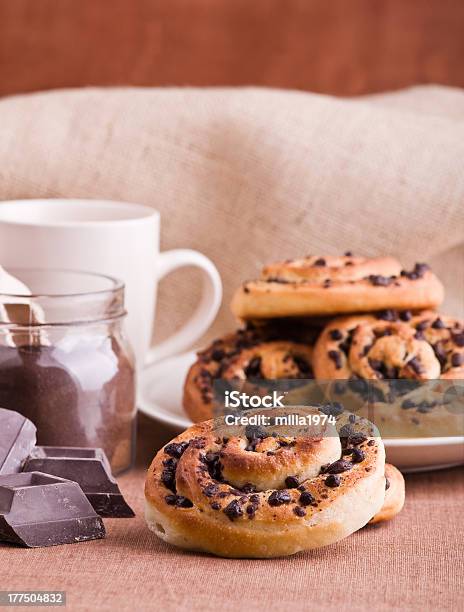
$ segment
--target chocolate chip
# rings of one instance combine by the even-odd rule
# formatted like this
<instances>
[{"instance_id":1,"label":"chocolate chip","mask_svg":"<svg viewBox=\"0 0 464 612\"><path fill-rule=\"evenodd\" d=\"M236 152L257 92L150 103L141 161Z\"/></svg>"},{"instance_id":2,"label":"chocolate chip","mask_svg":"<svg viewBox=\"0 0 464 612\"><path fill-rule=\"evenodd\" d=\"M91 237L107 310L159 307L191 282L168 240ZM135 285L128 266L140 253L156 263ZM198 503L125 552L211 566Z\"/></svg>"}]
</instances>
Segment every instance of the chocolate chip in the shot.
<instances>
[{"instance_id":1,"label":"chocolate chip","mask_svg":"<svg viewBox=\"0 0 464 612\"><path fill-rule=\"evenodd\" d=\"M336 369L341 369L342 367L342 360L341 353L338 351L334 350L330 350L329 352L328 350L328 357L334 362Z\"/></svg>"},{"instance_id":2,"label":"chocolate chip","mask_svg":"<svg viewBox=\"0 0 464 612\"><path fill-rule=\"evenodd\" d=\"M460 332L462 333L453 334L452 338L457 347L464 347L464 332Z\"/></svg>"},{"instance_id":3,"label":"chocolate chip","mask_svg":"<svg viewBox=\"0 0 464 612\"><path fill-rule=\"evenodd\" d=\"M220 503L216 502L212 502L214 503L211 503L211 508L214 510L220 510L221 508L221 507Z\"/></svg>"},{"instance_id":4,"label":"chocolate chip","mask_svg":"<svg viewBox=\"0 0 464 612\"><path fill-rule=\"evenodd\" d=\"M211 357L213 361L220 362L225 356L225 351L221 349L216 349L211 353Z\"/></svg>"},{"instance_id":5,"label":"chocolate chip","mask_svg":"<svg viewBox=\"0 0 464 612\"><path fill-rule=\"evenodd\" d=\"M348 439L348 443L354 446L357 446L363 443L368 439L366 435L360 432L356 432L352 434L351 434Z\"/></svg>"},{"instance_id":6,"label":"chocolate chip","mask_svg":"<svg viewBox=\"0 0 464 612\"><path fill-rule=\"evenodd\" d=\"M288 476L285 480L285 484L287 488L297 488L299 485L299 481L297 477L295 476Z\"/></svg>"},{"instance_id":7,"label":"chocolate chip","mask_svg":"<svg viewBox=\"0 0 464 612\"><path fill-rule=\"evenodd\" d=\"M261 357L257 356L252 358L244 370L244 372L247 378L262 378L261 367L261 361L262 363Z\"/></svg>"},{"instance_id":8,"label":"chocolate chip","mask_svg":"<svg viewBox=\"0 0 464 612\"><path fill-rule=\"evenodd\" d=\"M299 503L304 506L307 506L313 503L314 503L315 499L313 495L307 491L303 491L305 492L302 492L299 498Z\"/></svg>"},{"instance_id":9,"label":"chocolate chip","mask_svg":"<svg viewBox=\"0 0 464 612\"><path fill-rule=\"evenodd\" d=\"M172 457L179 459L185 451L188 446L189 446L189 442L182 442L180 443L170 443L164 447L164 452Z\"/></svg>"},{"instance_id":10,"label":"chocolate chip","mask_svg":"<svg viewBox=\"0 0 464 612\"><path fill-rule=\"evenodd\" d=\"M416 324L416 326L415 326L418 331L422 331L426 329L429 325L429 321L425 320Z\"/></svg>"},{"instance_id":11,"label":"chocolate chip","mask_svg":"<svg viewBox=\"0 0 464 612\"><path fill-rule=\"evenodd\" d=\"M344 408L343 407L341 403L337 402L332 402L318 408L319 411L326 415L336 417L343 413Z\"/></svg>"},{"instance_id":12,"label":"chocolate chip","mask_svg":"<svg viewBox=\"0 0 464 612\"><path fill-rule=\"evenodd\" d=\"M381 320L392 322L396 321L398 317L398 313L394 310L390 309L386 310L384 310L377 313L377 318Z\"/></svg>"},{"instance_id":13,"label":"chocolate chip","mask_svg":"<svg viewBox=\"0 0 464 612\"><path fill-rule=\"evenodd\" d=\"M446 326L444 322L438 317L432 324L431 327L435 329L442 329L446 328Z\"/></svg>"},{"instance_id":14,"label":"chocolate chip","mask_svg":"<svg viewBox=\"0 0 464 612\"><path fill-rule=\"evenodd\" d=\"M354 254L350 251L346 251L344 254L344 256L348 257L352 257L353 255Z\"/></svg>"},{"instance_id":15,"label":"chocolate chip","mask_svg":"<svg viewBox=\"0 0 464 612\"><path fill-rule=\"evenodd\" d=\"M256 487L254 484L250 483L246 483L241 487L241 491L245 493L251 493L255 491L256 491Z\"/></svg>"},{"instance_id":16,"label":"chocolate chip","mask_svg":"<svg viewBox=\"0 0 464 612\"><path fill-rule=\"evenodd\" d=\"M323 288L328 288L330 287L332 283L330 279L325 279L323 283Z\"/></svg>"},{"instance_id":17,"label":"chocolate chip","mask_svg":"<svg viewBox=\"0 0 464 612\"><path fill-rule=\"evenodd\" d=\"M243 515L243 511L241 507L240 502L237 500L232 500L224 509L223 511L230 520L232 521L237 518L238 518Z\"/></svg>"},{"instance_id":18,"label":"chocolate chip","mask_svg":"<svg viewBox=\"0 0 464 612\"><path fill-rule=\"evenodd\" d=\"M460 367L463 363L463 355L462 355L458 353L453 353L451 357L451 363L452 367Z\"/></svg>"},{"instance_id":19,"label":"chocolate chip","mask_svg":"<svg viewBox=\"0 0 464 612\"><path fill-rule=\"evenodd\" d=\"M335 474L330 474L325 480L325 485L329 487L334 488L339 486L341 482L341 477Z\"/></svg>"},{"instance_id":20,"label":"chocolate chip","mask_svg":"<svg viewBox=\"0 0 464 612\"><path fill-rule=\"evenodd\" d=\"M413 400L410 399L406 399L402 402L401 407L403 409L409 409L416 408L417 405L416 404Z\"/></svg>"},{"instance_id":21,"label":"chocolate chip","mask_svg":"<svg viewBox=\"0 0 464 612\"><path fill-rule=\"evenodd\" d=\"M272 492L268 499L268 503L270 506L275 507L285 504L291 503L291 496L287 491L283 490L277 490Z\"/></svg>"},{"instance_id":22,"label":"chocolate chip","mask_svg":"<svg viewBox=\"0 0 464 612\"><path fill-rule=\"evenodd\" d=\"M371 447L371 446L375 445L375 440L371 439L367 444L367 446Z\"/></svg>"},{"instance_id":23,"label":"chocolate chip","mask_svg":"<svg viewBox=\"0 0 464 612\"><path fill-rule=\"evenodd\" d=\"M352 465L351 462L344 460L340 459L331 464L326 468L325 472L331 474L338 474L346 471L350 469L351 469Z\"/></svg>"},{"instance_id":24,"label":"chocolate chip","mask_svg":"<svg viewBox=\"0 0 464 612\"><path fill-rule=\"evenodd\" d=\"M176 505L176 507L186 508L190 508L194 506L191 500L183 496L177 496Z\"/></svg>"},{"instance_id":25,"label":"chocolate chip","mask_svg":"<svg viewBox=\"0 0 464 612\"><path fill-rule=\"evenodd\" d=\"M298 517L302 517L306 516L306 512L303 507L297 506L293 509L294 514L298 516Z\"/></svg>"},{"instance_id":26,"label":"chocolate chip","mask_svg":"<svg viewBox=\"0 0 464 612\"><path fill-rule=\"evenodd\" d=\"M411 320L412 316L412 315L411 311L407 310L406 310L399 313L399 317L401 320L406 322Z\"/></svg>"},{"instance_id":27,"label":"chocolate chip","mask_svg":"<svg viewBox=\"0 0 464 612\"><path fill-rule=\"evenodd\" d=\"M170 469L164 469L162 472L161 477L161 481L164 486L169 489L175 492L175 471L174 471Z\"/></svg>"},{"instance_id":28,"label":"chocolate chip","mask_svg":"<svg viewBox=\"0 0 464 612\"><path fill-rule=\"evenodd\" d=\"M447 353L442 342L440 341L431 346L433 349L436 357L440 364L441 368L442 368L446 365L447 357Z\"/></svg>"},{"instance_id":29,"label":"chocolate chip","mask_svg":"<svg viewBox=\"0 0 464 612\"><path fill-rule=\"evenodd\" d=\"M361 449L355 448L354 448L352 453L351 458L352 463L361 463L365 458L365 454Z\"/></svg>"},{"instance_id":30,"label":"chocolate chip","mask_svg":"<svg viewBox=\"0 0 464 612\"><path fill-rule=\"evenodd\" d=\"M164 497L167 504L173 506L176 504L177 496L173 494L171 494Z\"/></svg>"},{"instance_id":31,"label":"chocolate chip","mask_svg":"<svg viewBox=\"0 0 464 612\"><path fill-rule=\"evenodd\" d=\"M207 485L203 491L204 495L208 497L212 497L218 493L218 487L216 484L212 483L208 485Z\"/></svg>"},{"instance_id":32,"label":"chocolate chip","mask_svg":"<svg viewBox=\"0 0 464 612\"><path fill-rule=\"evenodd\" d=\"M367 278L373 286L381 286L385 287L389 286L392 282L392 278L391 277L387 277L380 275L371 275Z\"/></svg>"},{"instance_id":33,"label":"chocolate chip","mask_svg":"<svg viewBox=\"0 0 464 612\"><path fill-rule=\"evenodd\" d=\"M332 340L341 340L343 337L343 335L339 329L335 329L331 330L329 335Z\"/></svg>"},{"instance_id":34,"label":"chocolate chip","mask_svg":"<svg viewBox=\"0 0 464 612\"><path fill-rule=\"evenodd\" d=\"M245 435L248 439L250 441L264 439L269 437L268 433L260 427L256 425L247 425L245 429Z\"/></svg>"},{"instance_id":35,"label":"chocolate chip","mask_svg":"<svg viewBox=\"0 0 464 612\"><path fill-rule=\"evenodd\" d=\"M318 258L313 264L313 266L317 266L324 267L326 264L326 260L322 258Z\"/></svg>"},{"instance_id":36,"label":"chocolate chip","mask_svg":"<svg viewBox=\"0 0 464 612\"><path fill-rule=\"evenodd\" d=\"M408 361L407 365L411 367L413 371L417 374L421 374L423 371L423 367L418 357L414 357Z\"/></svg>"},{"instance_id":37,"label":"chocolate chip","mask_svg":"<svg viewBox=\"0 0 464 612\"><path fill-rule=\"evenodd\" d=\"M254 517L254 516L256 512L256 506L252 505L248 505L246 508L246 512L247 514L250 518Z\"/></svg>"}]
</instances>

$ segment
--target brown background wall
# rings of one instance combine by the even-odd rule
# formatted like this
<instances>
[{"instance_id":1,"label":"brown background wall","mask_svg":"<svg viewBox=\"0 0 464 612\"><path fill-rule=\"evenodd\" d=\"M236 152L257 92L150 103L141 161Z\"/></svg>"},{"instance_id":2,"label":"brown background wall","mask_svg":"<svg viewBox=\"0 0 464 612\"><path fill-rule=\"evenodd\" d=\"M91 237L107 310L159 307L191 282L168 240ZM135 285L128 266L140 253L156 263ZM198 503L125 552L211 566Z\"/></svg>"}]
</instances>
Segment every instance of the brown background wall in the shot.
<instances>
[{"instance_id":1,"label":"brown background wall","mask_svg":"<svg viewBox=\"0 0 464 612\"><path fill-rule=\"evenodd\" d=\"M0 0L0 95L44 89L90 85L241 85L252 84L302 89L345 95L351 95L431 82L464 86L464 0Z\"/></svg>"}]
</instances>

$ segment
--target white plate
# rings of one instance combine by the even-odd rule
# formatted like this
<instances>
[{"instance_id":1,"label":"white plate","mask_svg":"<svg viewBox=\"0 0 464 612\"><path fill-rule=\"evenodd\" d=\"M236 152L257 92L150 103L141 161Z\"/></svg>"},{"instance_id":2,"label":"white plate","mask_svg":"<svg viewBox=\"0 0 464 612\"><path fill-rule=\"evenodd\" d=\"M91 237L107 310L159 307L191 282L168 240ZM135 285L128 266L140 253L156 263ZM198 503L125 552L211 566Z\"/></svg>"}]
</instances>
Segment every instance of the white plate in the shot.
<instances>
[{"instance_id":1,"label":"white plate","mask_svg":"<svg viewBox=\"0 0 464 612\"><path fill-rule=\"evenodd\" d=\"M195 362L196 354L192 351L163 361L148 367L139 374L139 385L138 406L142 412L158 421L170 426L176 431L181 432L193 423L185 414L182 407L182 394L185 377L189 368ZM387 460L397 466L403 471L424 471L449 467L464 464L464 437L437 438L407 439L384 439L387 455Z\"/></svg>"}]
</instances>

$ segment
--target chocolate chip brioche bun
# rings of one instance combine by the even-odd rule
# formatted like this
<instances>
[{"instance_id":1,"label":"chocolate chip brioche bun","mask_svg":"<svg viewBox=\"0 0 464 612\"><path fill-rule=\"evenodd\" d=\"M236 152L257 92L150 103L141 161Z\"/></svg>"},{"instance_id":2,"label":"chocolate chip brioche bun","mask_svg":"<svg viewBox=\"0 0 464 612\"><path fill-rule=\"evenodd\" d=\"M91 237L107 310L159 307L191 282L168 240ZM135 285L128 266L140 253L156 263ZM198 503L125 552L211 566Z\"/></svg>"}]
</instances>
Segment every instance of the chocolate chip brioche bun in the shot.
<instances>
[{"instance_id":1,"label":"chocolate chip brioche bun","mask_svg":"<svg viewBox=\"0 0 464 612\"><path fill-rule=\"evenodd\" d=\"M343 256L312 256L268 265L262 271L260 279L246 282L236 291L231 304L232 312L242 320L267 318L323 316L357 312L368 312L386 309L418 309L435 308L443 301L444 293L443 286L426 264L416 264L412 272L405 271L397 260L391 257L366 258L356 257L348 253Z\"/></svg>"},{"instance_id":2,"label":"chocolate chip brioche bun","mask_svg":"<svg viewBox=\"0 0 464 612\"><path fill-rule=\"evenodd\" d=\"M385 453L382 441L367 422L359 431L341 440L333 426L327 423L316 428L300 430L291 435L277 428L268 431L258 427L230 429L217 421L211 420L191 427L158 452L148 471L145 490L146 502L146 518L149 528L165 541L181 548L212 553L222 557L269 558L294 554L301 551L335 543L367 524L382 508L385 498Z\"/></svg>"},{"instance_id":3,"label":"chocolate chip brioche bun","mask_svg":"<svg viewBox=\"0 0 464 612\"><path fill-rule=\"evenodd\" d=\"M454 411L448 396L452 381L464 380L464 322L430 310L415 314L408 311L399 312L390 310L373 315L357 315L335 319L326 326L315 345L313 357L313 367L316 379L322 381L337 380L330 388L330 399L339 399L345 406L370 419L378 426L383 437L451 436L464 434L464 417L462 411Z\"/></svg>"},{"instance_id":4,"label":"chocolate chip brioche bun","mask_svg":"<svg viewBox=\"0 0 464 612\"><path fill-rule=\"evenodd\" d=\"M295 335L291 330L266 326L262 327L239 330L216 340L204 350L199 352L196 362L191 366L184 383L183 404L185 411L195 423L214 417L214 382L220 380L233 380L237 382L251 380L255 383L254 393L259 393L259 381L282 379L301 380L313 378L312 365L312 347L309 342L314 336L310 330ZM298 336L302 339L298 342L290 339Z\"/></svg>"}]
</instances>

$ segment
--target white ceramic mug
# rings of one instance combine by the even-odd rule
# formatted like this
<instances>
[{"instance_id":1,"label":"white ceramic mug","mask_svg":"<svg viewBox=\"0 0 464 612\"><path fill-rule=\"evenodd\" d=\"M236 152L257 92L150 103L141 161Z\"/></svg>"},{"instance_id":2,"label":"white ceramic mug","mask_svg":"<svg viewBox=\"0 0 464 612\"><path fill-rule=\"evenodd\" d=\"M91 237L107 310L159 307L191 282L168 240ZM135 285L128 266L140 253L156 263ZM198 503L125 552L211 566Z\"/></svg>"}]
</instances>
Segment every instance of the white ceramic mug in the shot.
<instances>
[{"instance_id":1,"label":"white ceramic mug","mask_svg":"<svg viewBox=\"0 0 464 612\"><path fill-rule=\"evenodd\" d=\"M128 203L96 200L50 199L46 200L17 200L0 203L0 264L6 268L55 268L103 273L122 280L126 286L126 306L128 313L126 329L140 367L175 354L190 347L209 327L217 313L222 299L222 286L219 274L213 263L201 253L188 249L178 249L159 253L160 229L160 214L150 207ZM176 269L185 266L194 266L201 269L204 275L203 294L195 312L182 328L160 344L150 348L155 310L157 285L159 280Z\"/></svg>"}]
</instances>

